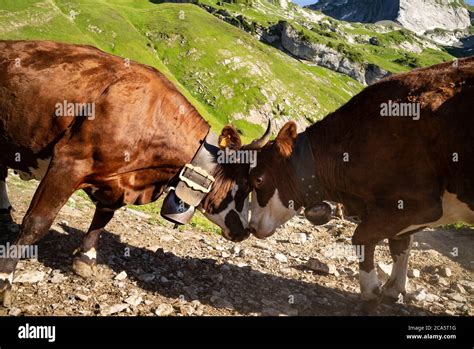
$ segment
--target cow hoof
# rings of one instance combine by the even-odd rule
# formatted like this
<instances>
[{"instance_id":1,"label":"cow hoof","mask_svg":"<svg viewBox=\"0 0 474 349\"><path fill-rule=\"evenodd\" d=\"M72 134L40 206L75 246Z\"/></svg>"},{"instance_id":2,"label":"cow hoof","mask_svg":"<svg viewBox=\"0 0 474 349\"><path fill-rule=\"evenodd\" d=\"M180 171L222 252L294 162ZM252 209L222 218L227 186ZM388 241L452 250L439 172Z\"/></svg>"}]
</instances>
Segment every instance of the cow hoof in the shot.
<instances>
[{"instance_id":1,"label":"cow hoof","mask_svg":"<svg viewBox=\"0 0 474 349\"><path fill-rule=\"evenodd\" d=\"M375 315L377 310L380 303L379 299L377 298L378 299L367 300L362 302L361 307L361 315L365 315L366 316L371 315Z\"/></svg>"},{"instance_id":2,"label":"cow hoof","mask_svg":"<svg viewBox=\"0 0 474 349\"><path fill-rule=\"evenodd\" d=\"M365 302L374 301L378 300L381 294L382 290L383 289L379 286L377 286L372 289L361 292L361 299Z\"/></svg>"},{"instance_id":3,"label":"cow hoof","mask_svg":"<svg viewBox=\"0 0 474 349\"><path fill-rule=\"evenodd\" d=\"M403 300L405 293L406 292L401 292L398 290L392 287L388 288L383 288L381 298L382 302L386 304L394 304Z\"/></svg>"},{"instance_id":4,"label":"cow hoof","mask_svg":"<svg viewBox=\"0 0 474 349\"><path fill-rule=\"evenodd\" d=\"M8 308L11 306L12 302L12 294L10 281L2 280L0 282L0 303L4 306L2 307Z\"/></svg>"},{"instance_id":5,"label":"cow hoof","mask_svg":"<svg viewBox=\"0 0 474 349\"><path fill-rule=\"evenodd\" d=\"M85 262L78 257L74 258L73 265L73 269L76 274L84 278L89 278L94 276L96 272L96 265L94 264L89 264Z\"/></svg>"}]
</instances>

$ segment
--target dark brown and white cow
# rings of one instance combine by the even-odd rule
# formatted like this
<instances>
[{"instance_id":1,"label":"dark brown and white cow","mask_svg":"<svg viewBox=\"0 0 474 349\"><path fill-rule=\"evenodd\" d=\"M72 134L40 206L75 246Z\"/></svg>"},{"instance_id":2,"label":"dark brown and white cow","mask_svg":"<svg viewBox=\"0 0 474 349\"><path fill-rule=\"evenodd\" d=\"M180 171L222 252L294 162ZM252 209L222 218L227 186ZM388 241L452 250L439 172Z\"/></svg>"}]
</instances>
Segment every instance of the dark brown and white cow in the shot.
<instances>
[{"instance_id":1,"label":"dark brown and white cow","mask_svg":"<svg viewBox=\"0 0 474 349\"><path fill-rule=\"evenodd\" d=\"M22 179L36 179L41 181L22 223L16 246L32 245L46 234L60 209L76 190L83 189L97 205L93 220L74 263L74 269L79 275L88 276L93 272L100 232L113 217L115 210L127 204L146 204L156 200L168 185L175 180L179 170L192 159L209 131L209 126L196 110L161 73L150 67L107 54L93 47L72 45L43 41L0 41L0 212L3 221L11 221L10 212L11 208L6 189L7 168L14 169ZM238 242L248 236L246 215L244 209L248 189L246 183L250 164L222 164L217 165L214 185L201 204L201 208L209 218L223 228L224 237ZM12 278L18 259L3 257L0 261L0 297L5 304L9 303ZM236 148L235 140L241 141L235 129L229 126L223 129L221 145L225 148ZM251 150L269 138L268 131L264 137L248 146Z\"/></svg>"},{"instance_id":2,"label":"dark brown and white cow","mask_svg":"<svg viewBox=\"0 0 474 349\"><path fill-rule=\"evenodd\" d=\"M291 218L302 207L316 207L316 212L326 212L322 200L329 200L343 203L349 214L360 216L361 222L353 235L353 244L363 246L365 259L360 262L360 283L362 299L368 301L378 298L380 287L374 265L374 249L379 240L388 239L394 266L390 278L382 289L383 295L394 298L406 292L406 275L412 234L422 229L461 221L474 224L474 57L393 76L368 87L335 112L298 134L295 123L289 122L282 128L274 141L268 143L259 153L257 165L250 173L250 184L253 189L250 228L255 236L262 238L272 235L276 228Z\"/></svg>"}]
</instances>

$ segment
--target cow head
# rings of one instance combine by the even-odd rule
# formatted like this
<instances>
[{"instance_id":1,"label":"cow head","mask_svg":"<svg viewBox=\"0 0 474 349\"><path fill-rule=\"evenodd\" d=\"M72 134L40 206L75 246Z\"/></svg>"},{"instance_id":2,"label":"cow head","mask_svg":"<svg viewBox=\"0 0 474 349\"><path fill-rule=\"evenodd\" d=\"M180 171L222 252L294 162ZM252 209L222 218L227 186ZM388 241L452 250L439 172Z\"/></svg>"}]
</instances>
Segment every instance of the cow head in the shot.
<instances>
[{"instance_id":1,"label":"cow head","mask_svg":"<svg viewBox=\"0 0 474 349\"><path fill-rule=\"evenodd\" d=\"M214 184L210 192L203 201L200 208L208 219L222 228L224 237L232 241L241 241L247 238L250 234L248 227L248 196L251 190L248 179L250 169L257 157L257 151L263 147L269 140L271 133L271 123L269 122L265 134L260 138L247 145L242 145L241 139L236 129L232 126L225 126L219 137L218 142L220 150L216 161L218 165L216 173L214 174L215 180Z\"/></svg>"},{"instance_id":2,"label":"cow head","mask_svg":"<svg viewBox=\"0 0 474 349\"><path fill-rule=\"evenodd\" d=\"M275 140L265 145L259 152L257 166L250 171L249 178L249 183L253 190L252 193L250 230L257 238L265 238L273 234L278 226L284 223L294 216L303 205L298 199L295 176L289 162L295 143L297 135L297 128L295 122L287 122L279 132Z\"/></svg>"}]
</instances>

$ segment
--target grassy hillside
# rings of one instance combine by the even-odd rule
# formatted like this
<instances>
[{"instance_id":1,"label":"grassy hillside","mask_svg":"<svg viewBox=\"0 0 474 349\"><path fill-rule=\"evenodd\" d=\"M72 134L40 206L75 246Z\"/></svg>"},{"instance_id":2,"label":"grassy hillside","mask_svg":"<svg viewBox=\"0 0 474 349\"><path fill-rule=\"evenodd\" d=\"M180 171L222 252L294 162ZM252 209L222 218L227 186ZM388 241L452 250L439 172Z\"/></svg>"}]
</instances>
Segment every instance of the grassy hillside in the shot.
<instances>
[{"instance_id":1,"label":"grassy hillside","mask_svg":"<svg viewBox=\"0 0 474 349\"><path fill-rule=\"evenodd\" d=\"M287 10L265 0L252 0L250 6L239 1L203 0L198 0L199 5L207 8L218 16L220 11L224 11L235 18L234 23L240 23L250 32L256 32L257 28L270 28L280 21L284 21L289 23L300 32L302 38L306 41L325 45L342 53L352 61L359 62L373 63L392 73L396 73L451 60L455 58L434 44L426 41L409 30L388 26L384 27L372 24L350 23L334 19L319 12L301 8L292 4ZM369 38L373 38L379 43L375 45L369 42ZM414 48L418 53L413 53Z\"/></svg>"},{"instance_id":2,"label":"grassy hillside","mask_svg":"<svg viewBox=\"0 0 474 349\"><path fill-rule=\"evenodd\" d=\"M236 124L244 136L251 138L260 133L265 117L314 121L321 118L341 105L362 88L360 84L345 76L320 67L310 67L257 40L247 33L218 19L196 5L188 4L156 4L146 0L2 0L0 7L0 39L49 39L72 43L91 44L108 52L153 66L165 73L198 108L204 117L217 129L229 122Z\"/></svg>"}]
</instances>

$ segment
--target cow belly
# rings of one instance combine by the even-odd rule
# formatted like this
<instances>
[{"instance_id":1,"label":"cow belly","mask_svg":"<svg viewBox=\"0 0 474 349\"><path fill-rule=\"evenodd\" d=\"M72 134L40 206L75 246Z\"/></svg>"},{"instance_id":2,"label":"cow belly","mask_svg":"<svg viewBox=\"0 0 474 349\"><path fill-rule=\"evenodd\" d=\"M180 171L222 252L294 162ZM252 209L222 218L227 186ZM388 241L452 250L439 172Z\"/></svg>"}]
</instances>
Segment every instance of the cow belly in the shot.
<instances>
[{"instance_id":1,"label":"cow belly","mask_svg":"<svg viewBox=\"0 0 474 349\"><path fill-rule=\"evenodd\" d=\"M20 170L14 169L19 175L22 180L26 180L26 181L34 179L38 180L42 180L46 173L49 167L50 161L51 163L51 158L47 158L45 159L37 159L37 166L35 167L28 167L27 171L23 170Z\"/></svg>"},{"instance_id":2,"label":"cow belly","mask_svg":"<svg viewBox=\"0 0 474 349\"><path fill-rule=\"evenodd\" d=\"M424 224L416 225L412 225L404 229L396 235L400 235L410 231L416 230L420 228L426 227L430 227L432 228L440 226L454 223L459 222L463 222L471 224L474 224L474 211L465 203L457 199L457 195L445 191L442 200L442 204L443 214L441 218L433 222L427 222Z\"/></svg>"}]
</instances>

